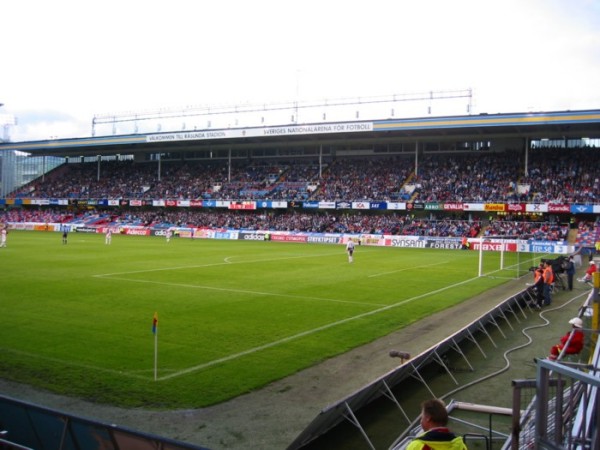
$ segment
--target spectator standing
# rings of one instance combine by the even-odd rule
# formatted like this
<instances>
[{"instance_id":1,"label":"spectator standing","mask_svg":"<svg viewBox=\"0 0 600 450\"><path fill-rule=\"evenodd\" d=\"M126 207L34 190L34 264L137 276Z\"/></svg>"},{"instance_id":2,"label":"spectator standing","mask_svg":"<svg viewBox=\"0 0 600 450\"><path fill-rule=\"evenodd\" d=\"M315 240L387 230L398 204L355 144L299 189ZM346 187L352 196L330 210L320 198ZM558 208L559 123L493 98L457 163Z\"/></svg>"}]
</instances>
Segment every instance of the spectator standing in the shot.
<instances>
[{"instance_id":1,"label":"spectator standing","mask_svg":"<svg viewBox=\"0 0 600 450\"><path fill-rule=\"evenodd\" d=\"M467 448L462 437L458 436L447 428L448 420L448 414L444 402L438 399L432 399L423 402L421 405L421 415L420 424L423 432L414 439L406 448L406 450L466 450Z\"/></svg>"},{"instance_id":2,"label":"spectator standing","mask_svg":"<svg viewBox=\"0 0 600 450\"><path fill-rule=\"evenodd\" d=\"M572 291L573 289L573 281L575 273L575 265L573 260L573 256L569 256L569 257L566 263L565 271L567 275L568 289L568 290Z\"/></svg>"}]
</instances>

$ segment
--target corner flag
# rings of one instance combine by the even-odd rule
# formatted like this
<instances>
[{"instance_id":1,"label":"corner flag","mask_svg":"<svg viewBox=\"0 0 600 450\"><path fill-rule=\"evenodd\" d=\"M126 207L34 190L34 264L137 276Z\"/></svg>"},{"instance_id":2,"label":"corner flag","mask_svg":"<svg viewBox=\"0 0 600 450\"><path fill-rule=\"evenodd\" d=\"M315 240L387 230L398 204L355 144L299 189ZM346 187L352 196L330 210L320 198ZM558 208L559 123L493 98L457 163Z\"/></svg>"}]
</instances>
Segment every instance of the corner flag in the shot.
<instances>
[{"instance_id":1,"label":"corner flag","mask_svg":"<svg viewBox=\"0 0 600 450\"><path fill-rule=\"evenodd\" d=\"M158 349L158 336L157 331L158 323L158 317L157 312L155 312L153 317L152 328L152 332L154 335L154 381L158 380L157 379L157 371Z\"/></svg>"}]
</instances>

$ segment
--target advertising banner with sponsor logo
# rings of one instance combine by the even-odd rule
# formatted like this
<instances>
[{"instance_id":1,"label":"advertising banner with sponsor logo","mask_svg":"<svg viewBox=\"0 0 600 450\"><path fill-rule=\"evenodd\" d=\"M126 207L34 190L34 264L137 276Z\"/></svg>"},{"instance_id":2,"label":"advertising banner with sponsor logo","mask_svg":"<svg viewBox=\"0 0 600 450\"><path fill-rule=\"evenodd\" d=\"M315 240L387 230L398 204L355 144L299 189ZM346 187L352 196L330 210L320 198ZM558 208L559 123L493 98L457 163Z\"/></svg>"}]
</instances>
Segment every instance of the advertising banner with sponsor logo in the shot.
<instances>
[{"instance_id":1,"label":"advertising banner with sponsor logo","mask_svg":"<svg viewBox=\"0 0 600 450\"><path fill-rule=\"evenodd\" d=\"M257 207L265 209L287 209L288 205L287 201L260 201L258 202L257 203Z\"/></svg>"},{"instance_id":2,"label":"advertising banner with sponsor logo","mask_svg":"<svg viewBox=\"0 0 600 450\"><path fill-rule=\"evenodd\" d=\"M407 210L407 203L405 202L387 202L386 207L387 210Z\"/></svg>"},{"instance_id":3,"label":"advertising banner with sponsor logo","mask_svg":"<svg viewBox=\"0 0 600 450\"><path fill-rule=\"evenodd\" d=\"M241 240L262 241L263 241L267 240L265 235L264 233L244 232L240 232L238 235L238 239Z\"/></svg>"},{"instance_id":4,"label":"advertising banner with sponsor logo","mask_svg":"<svg viewBox=\"0 0 600 450\"><path fill-rule=\"evenodd\" d=\"M574 204L576 205L571 205L571 213L574 214L590 214L594 212L594 206L592 205Z\"/></svg>"},{"instance_id":5,"label":"advertising banner with sponsor logo","mask_svg":"<svg viewBox=\"0 0 600 450\"><path fill-rule=\"evenodd\" d=\"M319 204L319 209L336 209L336 202L332 202L320 201Z\"/></svg>"},{"instance_id":6,"label":"advertising banner with sponsor logo","mask_svg":"<svg viewBox=\"0 0 600 450\"><path fill-rule=\"evenodd\" d=\"M320 202L316 201L306 201L302 202L302 207L308 209L316 209L320 208Z\"/></svg>"},{"instance_id":7,"label":"advertising banner with sponsor logo","mask_svg":"<svg viewBox=\"0 0 600 450\"><path fill-rule=\"evenodd\" d=\"M412 248L426 248L426 241L419 237L413 236L385 236L384 241L384 245L393 247Z\"/></svg>"},{"instance_id":8,"label":"advertising banner with sponsor logo","mask_svg":"<svg viewBox=\"0 0 600 450\"><path fill-rule=\"evenodd\" d=\"M38 224L25 222L9 222L8 225L9 225L9 229L15 230L26 231L33 231ZM48 224L51 228L52 226L52 231L56 231L57 224Z\"/></svg>"},{"instance_id":9,"label":"advertising banner with sponsor logo","mask_svg":"<svg viewBox=\"0 0 600 450\"><path fill-rule=\"evenodd\" d=\"M527 204L526 209L527 212L534 213L544 213L548 211L548 205L546 204Z\"/></svg>"},{"instance_id":10,"label":"advertising banner with sponsor logo","mask_svg":"<svg viewBox=\"0 0 600 450\"><path fill-rule=\"evenodd\" d=\"M146 142L168 142L233 138L277 136L319 134L366 132L373 131L373 122L343 122L339 123L316 124L310 125L294 125L267 127L259 127L232 129L213 130L152 134L146 135Z\"/></svg>"},{"instance_id":11,"label":"advertising banner with sponsor logo","mask_svg":"<svg viewBox=\"0 0 600 450\"><path fill-rule=\"evenodd\" d=\"M332 235L331 236L310 234L312 235L307 236L306 242L309 243L314 243L335 244L339 244L341 240L340 236L336 236Z\"/></svg>"},{"instance_id":12,"label":"advertising banner with sponsor logo","mask_svg":"<svg viewBox=\"0 0 600 450\"><path fill-rule=\"evenodd\" d=\"M191 238L214 239L215 237L215 231L214 229L202 228L193 228L191 231L190 236Z\"/></svg>"},{"instance_id":13,"label":"advertising banner with sponsor logo","mask_svg":"<svg viewBox=\"0 0 600 450\"><path fill-rule=\"evenodd\" d=\"M463 211L463 204L461 203L444 203L443 206L443 210L446 211Z\"/></svg>"},{"instance_id":14,"label":"advertising banner with sponsor logo","mask_svg":"<svg viewBox=\"0 0 600 450\"><path fill-rule=\"evenodd\" d=\"M50 205L50 200L48 199L32 199L28 202L25 202L25 204L38 205L42 206L46 205Z\"/></svg>"},{"instance_id":15,"label":"advertising banner with sponsor logo","mask_svg":"<svg viewBox=\"0 0 600 450\"><path fill-rule=\"evenodd\" d=\"M506 210L507 212L520 213L526 212L526 204L522 203L510 203L506 205Z\"/></svg>"},{"instance_id":16,"label":"advertising banner with sponsor logo","mask_svg":"<svg viewBox=\"0 0 600 450\"><path fill-rule=\"evenodd\" d=\"M517 251L522 252L544 253L555 254L566 254L571 252L566 242L542 241L536 241L531 240L527 241L519 241L519 243Z\"/></svg>"},{"instance_id":17,"label":"advertising banner with sponsor logo","mask_svg":"<svg viewBox=\"0 0 600 450\"><path fill-rule=\"evenodd\" d=\"M461 238L444 238L430 237L425 239L427 243L426 248L444 249L451 250L461 250L462 246Z\"/></svg>"},{"instance_id":18,"label":"advertising banner with sponsor logo","mask_svg":"<svg viewBox=\"0 0 600 450\"><path fill-rule=\"evenodd\" d=\"M549 205L548 203L548 212L551 213L561 214L562 213L570 213L570 205L566 204L554 204L550 203Z\"/></svg>"},{"instance_id":19,"label":"advertising banner with sponsor logo","mask_svg":"<svg viewBox=\"0 0 600 450\"><path fill-rule=\"evenodd\" d=\"M273 234L272 233L270 241L283 242L290 242L303 243L307 242L308 236L306 235L284 234L276 233L278 234Z\"/></svg>"},{"instance_id":20,"label":"advertising banner with sponsor logo","mask_svg":"<svg viewBox=\"0 0 600 450\"><path fill-rule=\"evenodd\" d=\"M407 205L407 209L411 211L423 211L425 208L425 204L420 202L414 202L412 203L408 203Z\"/></svg>"},{"instance_id":21,"label":"advertising banner with sponsor logo","mask_svg":"<svg viewBox=\"0 0 600 450\"><path fill-rule=\"evenodd\" d=\"M217 239L222 239L237 240L238 238L238 231L232 230L215 230L214 234L214 238Z\"/></svg>"},{"instance_id":22,"label":"advertising banner with sponsor logo","mask_svg":"<svg viewBox=\"0 0 600 450\"><path fill-rule=\"evenodd\" d=\"M505 204L501 203L486 203L483 209L487 212L504 212L505 210Z\"/></svg>"},{"instance_id":23,"label":"advertising banner with sponsor logo","mask_svg":"<svg viewBox=\"0 0 600 450\"><path fill-rule=\"evenodd\" d=\"M385 246L385 236L381 234L361 234L359 240L359 245L381 246Z\"/></svg>"},{"instance_id":24,"label":"advertising banner with sponsor logo","mask_svg":"<svg viewBox=\"0 0 600 450\"><path fill-rule=\"evenodd\" d=\"M31 228L35 231L51 231L49 224L33 224L33 228Z\"/></svg>"},{"instance_id":25,"label":"advertising banner with sponsor logo","mask_svg":"<svg viewBox=\"0 0 600 450\"><path fill-rule=\"evenodd\" d=\"M352 206L351 206L353 210L366 210L370 209L370 203L368 202L363 202L352 202Z\"/></svg>"},{"instance_id":26,"label":"advertising banner with sponsor logo","mask_svg":"<svg viewBox=\"0 0 600 450\"><path fill-rule=\"evenodd\" d=\"M150 229L150 235L152 236L165 237L167 233L168 229L167 229L161 228L163 229ZM179 236L179 231L178 231L171 234L172 237L176 237Z\"/></svg>"},{"instance_id":27,"label":"advertising banner with sponsor logo","mask_svg":"<svg viewBox=\"0 0 600 450\"><path fill-rule=\"evenodd\" d=\"M233 210L256 210L256 202L252 201L231 201L233 202L229 202L229 204L228 209Z\"/></svg>"},{"instance_id":28,"label":"advertising banner with sponsor logo","mask_svg":"<svg viewBox=\"0 0 600 450\"><path fill-rule=\"evenodd\" d=\"M483 251L497 251L514 252L518 251L520 244L526 241L522 241L514 239L484 239L474 238L469 240L470 245L471 243L471 248L478 251L482 248Z\"/></svg>"},{"instance_id":29,"label":"advertising banner with sponsor logo","mask_svg":"<svg viewBox=\"0 0 600 450\"><path fill-rule=\"evenodd\" d=\"M351 237L360 245L408 248L443 249L460 250L462 246L461 238L410 236L405 236L370 234L353 235L330 233L305 233L273 232L265 230L253 231L242 231L227 229L183 228L173 228L173 236L196 239L200 238L207 239L242 240L288 242L304 243L343 244ZM471 250L495 251L540 253L553 254L568 254L574 249L565 242L506 239L488 239L470 238ZM50 223L8 222L9 229L33 231L61 231L61 224ZM119 232L126 235L149 236L164 236L167 230L163 229L129 226L131 227L114 228L114 233ZM80 233L103 233L107 227L96 227L76 226L72 225L71 230Z\"/></svg>"},{"instance_id":30,"label":"advertising banner with sponsor logo","mask_svg":"<svg viewBox=\"0 0 600 450\"><path fill-rule=\"evenodd\" d=\"M386 246L409 248L433 248L438 249L461 250L461 238L444 238L428 237L406 236L390 236L386 235L383 241Z\"/></svg>"},{"instance_id":31,"label":"advertising banner with sponsor logo","mask_svg":"<svg viewBox=\"0 0 600 450\"><path fill-rule=\"evenodd\" d=\"M122 232L122 234L129 235L145 236L149 236L150 234L150 229L143 227L123 227Z\"/></svg>"},{"instance_id":32,"label":"advertising banner with sponsor logo","mask_svg":"<svg viewBox=\"0 0 600 450\"><path fill-rule=\"evenodd\" d=\"M93 227L81 226L83 227L78 227L76 230L76 232L81 233L103 233L103 229L105 229L101 227L95 228L97 227Z\"/></svg>"},{"instance_id":33,"label":"advertising banner with sponsor logo","mask_svg":"<svg viewBox=\"0 0 600 450\"><path fill-rule=\"evenodd\" d=\"M480 212L485 210L485 205L482 203L463 203L463 210L466 211L470 211L474 212L478 211Z\"/></svg>"},{"instance_id":34,"label":"advertising banner with sponsor logo","mask_svg":"<svg viewBox=\"0 0 600 450\"><path fill-rule=\"evenodd\" d=\"M184 238L193 238L193 229L187 228L180 228L182 229L178 229L178 233L179 237Z\"/></svg>"}]
</instances>

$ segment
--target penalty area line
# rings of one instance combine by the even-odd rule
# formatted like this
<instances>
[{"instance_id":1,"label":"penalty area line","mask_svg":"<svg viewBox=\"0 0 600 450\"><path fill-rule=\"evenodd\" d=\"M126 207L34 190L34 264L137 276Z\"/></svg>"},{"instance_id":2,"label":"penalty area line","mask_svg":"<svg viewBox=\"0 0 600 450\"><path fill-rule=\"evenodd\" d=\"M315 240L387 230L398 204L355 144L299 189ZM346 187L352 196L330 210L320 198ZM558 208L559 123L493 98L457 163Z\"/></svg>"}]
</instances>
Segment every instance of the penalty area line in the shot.
<instances>
[{"instance_id":1,"label":"penalty area line","mask_svg":"<svg viewBox=\"0 0 600 450\"><path fill-rule=\"evenodd\" d=\"M446 261L444 262L439 262L437 263L424 265L405 268L387 272L383 272L367 276L369 278L383 276L391 274L398 273L410 270L417 269L426 268L439 265L445 264L449 263Z\"/></svg>"},{"instance_id":2,"label":"penalty area line","mask_svg":"<svg viewBox=\"0 0 600 450\"><path fill-rule=\"evenodd\" d=\"M475 277L448 286L427 292L411 298L364 313L334 322L271 342L260 346L254 347L244 351L233 354L185 369L174 373L157 378L157 380L162 381L178 377L195 372L226 362L230 361L295 340L341 325L390 310L407 304L423 298L443 292L469 283L480 278Z\"/></svg>"}]
</instances>

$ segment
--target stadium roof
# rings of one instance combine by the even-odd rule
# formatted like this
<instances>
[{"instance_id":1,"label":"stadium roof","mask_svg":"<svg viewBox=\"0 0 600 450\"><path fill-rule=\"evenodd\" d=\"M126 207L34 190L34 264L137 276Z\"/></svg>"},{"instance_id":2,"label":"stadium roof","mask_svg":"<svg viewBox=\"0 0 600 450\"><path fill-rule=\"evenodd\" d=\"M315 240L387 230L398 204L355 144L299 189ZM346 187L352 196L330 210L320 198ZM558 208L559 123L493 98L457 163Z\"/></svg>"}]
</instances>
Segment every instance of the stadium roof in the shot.
<instances>
[{"instance_id":1,"label":"stadium roof","mask_svg":"<svg viewBox=\"0 0 600 450\"><path fill-rule=\"evenodd\" d=\"M261 149L287 147L352 145L357 146L382 145L400 143L456 141L486 141L498 139L600 139L600 110L583 110L581 111L540 112L389 119L384 120L280 125L259 127L214 129L62 139L0 144L0 150L17 150L30 153L35 156L84 156L143 153L180 152L206 150L241 149Z\"/></svg>"}]
</instances>

